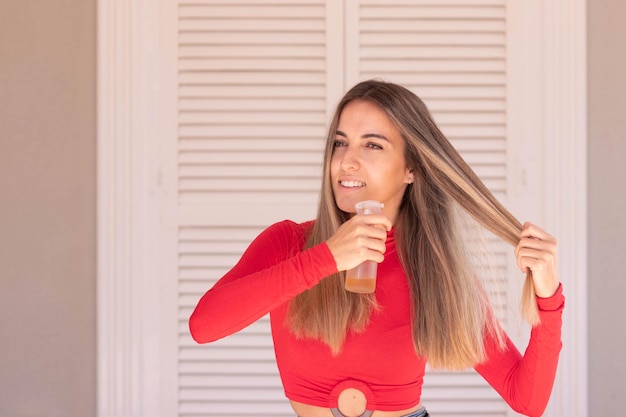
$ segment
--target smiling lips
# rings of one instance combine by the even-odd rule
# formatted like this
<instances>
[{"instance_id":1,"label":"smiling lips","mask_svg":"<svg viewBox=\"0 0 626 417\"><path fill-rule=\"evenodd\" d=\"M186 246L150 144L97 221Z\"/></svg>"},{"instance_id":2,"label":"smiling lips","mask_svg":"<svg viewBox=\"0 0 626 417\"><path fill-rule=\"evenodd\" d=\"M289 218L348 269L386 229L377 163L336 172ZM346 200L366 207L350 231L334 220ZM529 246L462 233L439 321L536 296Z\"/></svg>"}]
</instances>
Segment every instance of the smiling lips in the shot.
<instances>
[{"instance_id":1,"label":"smiling lips","mask_svg":"<svg viewBox=\"0 0 626 417\"><path fill-rule=\"evenodd\" d=\"M365 186L365 183L360 181L352 180L341 180L343 181L339 181L340 185L347 188L356 188Z\"/></svg>"}]
</instances>

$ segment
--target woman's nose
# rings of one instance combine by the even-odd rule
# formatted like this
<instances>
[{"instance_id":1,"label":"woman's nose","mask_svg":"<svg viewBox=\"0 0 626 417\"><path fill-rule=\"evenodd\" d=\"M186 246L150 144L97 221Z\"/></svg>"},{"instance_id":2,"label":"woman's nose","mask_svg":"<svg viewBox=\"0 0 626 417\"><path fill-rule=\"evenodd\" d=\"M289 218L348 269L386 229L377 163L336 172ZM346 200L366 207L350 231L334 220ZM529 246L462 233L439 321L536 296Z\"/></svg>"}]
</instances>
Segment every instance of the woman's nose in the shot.
<instances>
[{"instance_id":1,"label":"woman's nose","mask_svg":"<svg viewBox=\"0 0 626 417\"><path fill-rule=\"evenodd\" d=\"M347 171L359 169L360 165L360 161L358 153L358 149L350 146L346 146L341 162L342 169Z\"/></svg>"}]
</instances>

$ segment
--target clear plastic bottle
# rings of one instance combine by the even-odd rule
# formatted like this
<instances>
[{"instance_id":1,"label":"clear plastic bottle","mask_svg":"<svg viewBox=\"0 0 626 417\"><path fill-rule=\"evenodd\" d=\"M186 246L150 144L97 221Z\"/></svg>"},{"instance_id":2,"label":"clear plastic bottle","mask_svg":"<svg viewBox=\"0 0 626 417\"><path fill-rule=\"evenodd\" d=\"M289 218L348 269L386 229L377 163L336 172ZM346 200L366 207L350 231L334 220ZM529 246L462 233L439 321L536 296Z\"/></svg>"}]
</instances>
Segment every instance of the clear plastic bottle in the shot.
<instances>
[{"instance_id":1,"label":"clear plastic bottle","mask_svg":"<svg viewBox=\"0 0 626 417\"><path fill-rule=\"evenodd\" d=\"M378 263L374 261L366 261L354 268L346 271L345 289L352 292L361 293L374 293L376 286L376 280ZM380 202L373 200L365 200L367 201L358 202L355 206L357 213L362 215L377 214L382 213L382 205Z\"/></svg>"}]
</instances>

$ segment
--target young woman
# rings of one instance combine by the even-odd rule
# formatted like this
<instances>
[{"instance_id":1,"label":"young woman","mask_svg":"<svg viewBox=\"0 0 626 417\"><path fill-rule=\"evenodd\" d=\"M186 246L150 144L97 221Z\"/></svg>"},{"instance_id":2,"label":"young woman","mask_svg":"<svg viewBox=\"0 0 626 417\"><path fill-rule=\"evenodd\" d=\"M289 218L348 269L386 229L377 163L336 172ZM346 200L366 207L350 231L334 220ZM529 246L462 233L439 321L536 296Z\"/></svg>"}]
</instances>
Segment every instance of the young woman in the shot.
<instances>
[{"instance_id":1,"label":"young woman","mask_svg":"<svg viewBox=\"0 0 626 417\"><path fill-rule=\"evenodd\" d=\"M301 417L409 417L428 416L420 400L426 362L435 368L458 369L474 367L516 411L529 416L541 416L551 393L561 345L561 317L564 301L556 270L556 240L534 224L520 224L491 194L439 130L422 101L407 89L395 84L372 80L355 85L341 100L331 123L325 153L322 189L316 221L297 224L288 220L270 226L253 241L239 262L203 296L189 320L193 339L202 344L230 335L269 313L277 362L285 392L296 414ZM523 304L525 314L533 325L529 344L523 357L499 327L471 262L467 260L462 230L454 220L459 207L496 235L514 246L518 267L527 274ZM378 262L378 277L374 294L355 294L344 289L345 272L367 260ZM373 199L383 203L382 214L356 215L355 203Z\"/></svg>"}]
</instances>

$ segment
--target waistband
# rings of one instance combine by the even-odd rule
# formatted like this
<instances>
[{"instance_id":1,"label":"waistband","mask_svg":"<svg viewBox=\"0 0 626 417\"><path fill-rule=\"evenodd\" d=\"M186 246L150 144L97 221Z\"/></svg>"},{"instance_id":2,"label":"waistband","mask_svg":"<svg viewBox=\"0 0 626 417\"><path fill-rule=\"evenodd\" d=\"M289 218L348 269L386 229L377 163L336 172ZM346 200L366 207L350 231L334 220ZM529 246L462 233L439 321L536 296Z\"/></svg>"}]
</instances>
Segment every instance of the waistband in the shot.
<instances>
[{"instance_id":1,"label":"waistband","mask_svg":"<svg viewBox=\"0 0 626 417\"><path fill-rule=\"evenodd\" d=\"M402 416L403 417L429 417L429 415L425 408L426 407L421 407L421 408L412 413ZM341 413L337 408L331 408L331 411L334 417L347 417ZM366 410L363 414L358 417L369 417L372 415L373 411L371 410Z\"/></svg>"}]
</instances>

